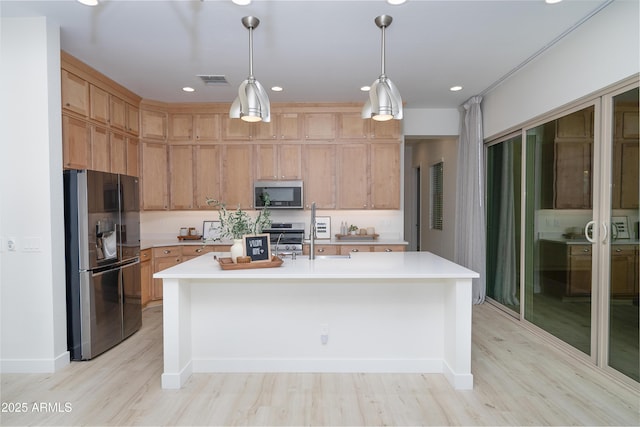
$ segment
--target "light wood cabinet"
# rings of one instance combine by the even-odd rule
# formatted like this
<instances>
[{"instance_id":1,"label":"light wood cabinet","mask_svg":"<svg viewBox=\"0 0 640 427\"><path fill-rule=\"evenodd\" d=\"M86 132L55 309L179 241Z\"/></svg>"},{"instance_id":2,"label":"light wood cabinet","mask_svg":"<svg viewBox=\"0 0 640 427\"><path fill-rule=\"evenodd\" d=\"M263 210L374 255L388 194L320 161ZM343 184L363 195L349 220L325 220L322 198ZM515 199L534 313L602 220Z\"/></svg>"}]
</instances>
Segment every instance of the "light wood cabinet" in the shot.
<instances>
[{"instance_id":1,"label":"light wood cabinet","mask_svg":"<svg viewBox=\"0 0 640 427\"><path fill-rule=\"evenodd\" d=\"M127 130L127 111L126 102L122 99L114 95L110 95L109 100L109 108L110 106L109 115L109 123L112 128L115 128L123 131Z\"/></svg>"},{"instance_id":2,"label":"light wood cabinet","mask_svg":"<svg viewBox=\"0 0 640 427\"><path fill-rule=\"evenodd\" d=\"M638 257L636 245L611 245L611 295L614 297L632 297L637 294L638 288Z\"/></svg>"},{"instance_id":3,"label":"light wood cabinet","mask_svg":"<svg viewBox=\"0 0 640 427\"><path fill-rule=\"evenodd\" d=\"M277 123L278 119L276 115L272 115L270 122L257 122L252 125L251 135L251 139L260 140L275 140L279 139L278 130L278 125Z\"/></svg>"},{"instance_id":4,"label":"light wood cabinet","mask_svg":"<svg viewBox=\"0 0 640 427\"><path fill-rule=\"evenodd\" d=\"M228 144L223 146L222 169L222 201L226 204L227 208L232 209L239 207L243 209L251 209L253 200L252 194L253 192L252 151L253 147L250 145L238 145Z\"/></svg>"},{"instance_id":5,"label":"light wood cabinet","mask_svg":"<svg viewBox=\"0 0 640 427\"><path fill-rule=\"evenodd\" d=\"M168 209L167 167L168 163L167 146L163 143L142 142L142 147L142 210L164 210Z\"/></svg>"},{"instance_id":6,"label":"light wood cabinet","mask_svg":"<svg viewBox=\"0 0 640 427\"><path fill-rule=\"evenodd\" d=\"M332 245L314 244L314 250L316 255L340 255L339 245ZM310 245L306 243L303 247L303 255L309 255L310 249Z\"/></svg>"},{"instance_id":7,"label":"light wood cabinet","mask_svg":"<svg viewBox=\"0 0 640 427\"><path fill-rule=\"evenodd\" d=\"M280 113L277 115L278 127L277 131L278 133L278 138L282 140L301 140L301 131L300 114L288 112L289 113Z\"/></svg>"},{"instance_id":8,"label":"light wood cabinet","mask_svg":"<svg viewBox=\"0 0 640 427\"><path fill-rule=\"evenodd\" d=\"M179 246L168 246L164 247L152 248L153 256L153 272L156 273L158 272L174 266L182 262L182 248ZM151 291L151 301L161 300L163 296L162 289L163 284L162 279L153 279L153 283Z\"/></svg>"},{"instance_id":9,"label":"light wood cabinet","mask_svg":"<svg viewBox=\"0 0 640 427\"><path fill-rule=\"evenodd\" d=\"M140 148L139 139L131 137L127 137L126 174L132 176L139 177L139 152Z\"/></svg>"},{"instance_id":10,"label":"light wood cabinet","mask_svg":"<svg viewBox=\"0 0 640 427\"><path fill-rule=\"evenodd\" d=\"M373 139L395 140L399 140L401 136L401 121L397 120L377 121L372 119L368 119L370 128L370 137Z\"/></svg>"},{"instance_id":11,"label":"light wood cabinet","mask_svg":"<svg viewBox=\"0 0 640 427\"><path fill-rule=\"evenodd\" d=\"M140 119L140 115L139 108L129 103L126 103L126 128L127 132L137 136L139 135L139 130L140 126L139 123Z\"/></svg>"},{"instance_id":12,"label":"light wood cabinet","mask_svg":"<svg viewBox=\"0 0 640 427\"><path fill-rule=\"evenodd\" d=\"M373 250L371 245L359 244L355 244L351 245L341 245L339 246L339 250L341 255L347 255L351 253L364 252L372 252Z\"/></svg>"},{"instance_id":13,"label":"light wood cabinet","mask_svg":"<svg viewBox=\"0 0 640 427\"><path fill-rule=\"evenodd\" d=\"M302 146L299 144L255 144L255 163L254 170L256 179L273 180L302 179Z\"/></svg>"},{"instance_id":14,"label":"light wood cabinet","mask_svg":"<svg viewBox=\"0 0 640 427\"><path fill-rule=\"evenodd\" d=\"M372 246L373 252L403 252L407 249L405 245L374 245Z\"/></svg>"},{"instance_id":15,"label":"light wood cabinet","mask_svg":"<svg viewBox=\"0 0 640 427\"><path fill-rule=\"evenodd\" d=\"M555 209L589 209L592 205L591 195L592 181L592 167L591 163L593 156L593 144L590 142L574 141L560 141L555 143L555 182L554 203Z\"/></svg>"},{"instance_id":16,"label":"light wood cabinet","mask_svg":"<svg viewBox=\"0 0 640 427\"><path fill-rule=\"evenodd\" d=\"M364 140L368 138L369 130L369 120L362 118L360 113L342 113L338 115L338 138L342 140L347 140L360 139Z\"/></svg>"},{"instance_id":17,"label":"light wood cabinet","mask_svg":"<svg viewBox=\"0 0 640 427\"><path fill-rule=\"evenodd\" d=\"M111 165L110 156L110 145L108 132L106 128L97 126L91 126L91 169L93 170L105 172L110 172Z\"/></svg>"},{"instance_id":18,"label":"light wood cabinet","mask_svg":"<svg viewBox=\"0 0 640 427\"><path fill-rule=\"evenodd\" d=\"M639 177L639 127L640 117L637 104L630 105L616 104L613 146L613 162L612 208L617 209L638 209Z\"/></svg>"},{"instance_id":19,"label":"light wood cabinet","mask_svg":"<svg viewBox=\"0 0 640 427\"><path fill-rule=\"evenodd\" d=\"M211 198L221 200L221 158L222 146L218 145L200 145L195 147L195 151L194 160L196 177L195 184L195 199L194 204L197 209L218 209L214 206L211 206L206 203L207 198Z\"/></svg>"},{"instance_id":20,"label":"light wood cabinet","mask_svg":"<svg viewBox=\"0 0 640 427\"><path fill-rule=\"evenodd\" d=\"M169 122L169 140L176 141L193 141L193 115L180 113L178 114L173 113L168 116Z\"/></svg>"},{"instance_id":21,"label":"light wood cabinet","mask_svg":"<svg viewBox=\"0 0 640 427\"><path fill-rule=\"evenodd\" d=\"M336 146L324 144L312 144L304 146L304 170L303 170L305 207L310 208L312 202L315 202L318 209L335 209L336 205Z\"/></svg>"},{"instance_id":22,"label":"light wood cabinet","mask_svg":"<svg viewBox=\"0 0 640 427\"><path fill-rule=\"evenodd\" d=\"M141 112L141 117L142 139L149 139L166 140L167 136L167 113L159 111L143 109Z\"/></svg>"},{"instance_id":23,"label":"light wood cabinet","mask_svg":"<svg viewBox=\"0 0 640 427\"><path fill-rule=\"evenodd\" d=\"M305 113L303 121L304 127L303 126L305 140L334 140L336 136L336 118L334 113Z\"/></svg>"},{"instance_id":24,"label":"light wood cabinet","mask_svg":"<svg viewBox=\"0 0 640 427\"><path fill-rule=\"evenodd\" d=\"M337 156L338 156L337 187L338 201L337 208L342 209L369 209L369 152L369 146L363 143L361 144L346 144L338 147Z\"/></svg>"},{"instance_id":25,"label":"light wood cabinet","mask_svg":"<svg viewBox=\"0 0 640 427\"><path fill-rule=\"evenodd\" d=\"M196 142L201 143L214 141L218 141L220 136L220 118L218 114L197 114L194 116L195 138Z\"/></svg>"},{"instance_id":26,"label":"light wood cabinet","mask_svg":"<svg viewBox=\"0 0 640 427\"><path fill-rule=\"evenodd\" d=\"M92 84L90 86L90 117L91 119L105 124L109 123L109 93L106 91Z\"/></svg>"},{"instance_id":27,"label":"light wood cabinet","mask_svg":"<svg viewBox=\"0 0 640 427\"><path fill-rule=\"evenodd\" d=\"M144 309L151 299L151 292L153 284L153 280L152 249L145 249L140 251L140 263L141 285L141 304Z\"/></svg>"},{"instance_id":28,"label":"light wood cabinet","mask_svg":"<svg viewBox=\"0 0 640 427\"><path fill-rule=\"evenodd\" d=\"M110 170L112 173L127 174L127 151L128 153L127 141L124 135L118 133L110 132L109 135L110 140L109 144L110 148Z\"/></svg>"},{"instance_id":29,"label":"light wood cabinet","mask_svg":"<svg viewBox=\"0 0 640 427\"><path fill-rule=\"evenodd\" d=\"M401 152L399 143L372 143L370 146L370 201L369 206L373 209L400 209L400 158Z\"/></svg>"},{"instance_id":30,"label":"light wood cabinet","mask_svg":"<svg viewBox=\"0 0 640 427\"><path fill-rule=\"evenodd\" d=\"M170 208L176 210L189 209L193 208L194 189L193 170L193 149L191 145L169 145L169 164Z\"/></svg>"},{"instance_id":31,"label":"light wood cabinet","mask_svg":"<svg viewBox=\"0 0 640 427\"><path fill-rule=\"evenodd\" d=\"M204 254L213 252L215 248L213 246L197 245L199 246L191 245L182 246L182 262L195 258Z\"/></svg>"},{"instance_id":32,"label":"light wood cabinet","mask_svg":"<svg viewBox=\"0 0 640 427\"><path fill-rule=\"evenodd\" d=\"M252 139L253 132L253 128L251 123L245 121L240 119L232 119L227 115L222 117L222 140L243 140L247 141Z\"/></svg>"},{"instance_id":33,"label":"light wood cabinet","mask_svg":"<svg viewBox=\"0 0 640 427\"><path fill-rule=\"evenodd\" d=\"M70 169L87 169L91 162L90 153L90 129L88 123L82 120L63 115L62 120L63 152L63 159L64 167Z\"/></svg>"},{"instance_id":34,"label":"light wood cabinet","mask_svg":"<svg viewBox=\"0 0 640 427\"><path fill-rule=\"evenodd\" d=\"M85 80L62 68L61 73L61 84L62 106L63 109L88 117L89 113L89 83Z\"/></svg>"}]
</instances>

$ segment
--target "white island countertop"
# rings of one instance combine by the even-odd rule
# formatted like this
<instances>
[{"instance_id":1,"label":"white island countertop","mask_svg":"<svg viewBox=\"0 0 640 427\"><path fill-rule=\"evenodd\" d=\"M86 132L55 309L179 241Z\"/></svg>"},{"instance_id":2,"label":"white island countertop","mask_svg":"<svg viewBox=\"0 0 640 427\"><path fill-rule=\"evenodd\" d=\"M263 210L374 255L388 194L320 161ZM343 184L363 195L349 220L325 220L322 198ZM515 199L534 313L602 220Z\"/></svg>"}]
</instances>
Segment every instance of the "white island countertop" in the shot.
<instances>
[{"instance_id":1,"label":"white island countertop","mask_svg":"<svg viewBox=\"0 0 640 427\"><path fill-rule=\"evenodd\" d=\"M229 278L247 279L254 278L302 278L306 279L319 278L323 279L328 278L477 278L478 274L466 268L428 252L410 252L372 253L361 252L352 254L350 259L339 256L318 257L310 261L308 255L301 255L294 260L286 258L281 267L228 270L223 270L214 256L221 257L228 256L228 253L209 253L154 274L155 278L167 279L172 278L188 279Z\"/></svg>"},{"instance_id":2,"label":"white island countertop","mask_svg":"<svg viewBox=\"0 0 640 427\"><path fill-rule=\"evenodd\" d=\"M470 389L474 386L471 371L471 329L472 279L478 277L477 273L428 252L362 252L353 254L351 258L321 257L311 260L307 257L287 258L280 267L230 270L222 270L212 252L154 274L155 278L163 279L163 323L164 357L163 388L181 388L193 373L206 372L362 372L443 373L455 389ZM216 253L225 258L229 253Z\"/></svg>"}]
</instances>

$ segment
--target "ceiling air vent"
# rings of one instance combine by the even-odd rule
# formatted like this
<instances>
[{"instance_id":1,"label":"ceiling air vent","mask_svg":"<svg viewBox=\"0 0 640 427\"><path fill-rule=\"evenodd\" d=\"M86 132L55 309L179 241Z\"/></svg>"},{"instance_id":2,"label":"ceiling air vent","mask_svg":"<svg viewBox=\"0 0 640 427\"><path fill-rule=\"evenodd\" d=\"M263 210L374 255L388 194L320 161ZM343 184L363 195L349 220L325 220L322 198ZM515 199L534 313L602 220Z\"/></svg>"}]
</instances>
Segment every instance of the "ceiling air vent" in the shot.
<instances>
[{"instance_id":1,"label":"ceiling air vent","mask_svg":"<svg viewBox=\"0 0 640 427\"><path fill-rule=\"evenodd\" d=\"M224 75L198 75L198 76L205 84L205 85L209 86L228 85L229 83Z\"/></svg>"}]
</instances>

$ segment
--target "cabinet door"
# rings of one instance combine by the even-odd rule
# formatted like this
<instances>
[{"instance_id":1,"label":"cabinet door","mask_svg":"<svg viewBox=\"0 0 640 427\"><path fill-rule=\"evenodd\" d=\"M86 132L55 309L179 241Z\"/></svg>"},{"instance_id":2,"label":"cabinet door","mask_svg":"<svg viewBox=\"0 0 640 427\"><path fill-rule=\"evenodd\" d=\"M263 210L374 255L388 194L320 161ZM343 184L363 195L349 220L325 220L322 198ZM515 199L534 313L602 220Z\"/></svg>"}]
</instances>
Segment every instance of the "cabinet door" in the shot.
<instances>
[{"instance_id":1,"label":"cabinet door","mask_svg":"<svg viewBox=\"0 0 640 427\"><path fill-rule=\"evenodd\" d=\"M127 170L126 174L132 176L139 177L139 141L137 138L127 137L127 156L126 160Z\"/></svg>"},{"instance_id":2,"label":"cabinet door","mask_svg":"<svg viewBox=\"0 0 640 427\"><path fill-rule=\"evenodd\" d=\"M162 143L157 143L143 142L142 147L142 194L143 198L142 207L146 210L165 210L168 208L167 161L167 146Z\"/></svg>"},{"instance_id":3,"label":"cabinet door","mask_svg":"<svg viewBox=\"0 0 640 427\"><path fill-rule=\"evenodd\" d=\"M112 173L127 174L127 142L125 136L122 134L110 132L110 170Z\"/></svg>"},{"instance_id":4,"label":"cabinet door","mask_svg":"<svg viewBox=\"0 0 640 427\"><path fill-rule=\"evenodd\" d=\"M305 139L310 140L331 140L335 139L336 131L336 121L334 113L306 113L304 116L304 125Z\"/></svg>"},{"instance_id":5,"label":"cabinet door","mask_svg":"<svg viewBox=\"0 0 640 427\"><path fill-rule=\"evenodd\" d=\"M164 112L149 110L142 110L141 117L142 135L143 139L153 139L166 140L167 136L167 114Z\"/></svg>"},{"instance_id":6,"label":"cabinet door","mask_svg":"<svg viewBox=\"0 0 640 427\"><path fill-rule=\"evenodd\" d=\"M252 208L253 197L252 146L248 145L233 145L229 144L224 146L222 181L222 202L225 203L228 209L234 209L238 207L245 209Z\"/></svg>"},{"instance_id":7,"label":"cabinet door","mask_svg":"<svg viewBox=\"0 0 640 427\"><path fill-rule=\"evenodd\" d=\"M347 255L351 253L364 252L372 252L372 246L368 245L340 245L340 254L343 255Z\"/></svg>"},{"instance_id":8,"label":"cabinet door","mask_svg":"<svg viewBox=\"0 0 640 427\"><path fill-rule=\"evenodd\" d=\"M278 116L278 138L284 140L301 140L301 121L300 114L296 113L279 113Z\"/></svg>"},{"instance_id":9,"label":"cabinet door","mask_svg":"<svg viewBox=\"0 0 640 427\"><path fill-rule=\"evenodd\" d=\"M255 166L254 170L256 179L269 180L277 179L277 147L272 144L255 144Z\"/></svg>"},{"instance_id":10,"label":"cabinet door","mask_svg":"<svg viewBox=\"0 0 640 427\"><path fill-rule=\"evenodd\" d=\"M140 252L140 263L141 285L141 304L143 308L147 305L151 298L151 290L153 281L152 274L153 276L153 271L151 259L151 249L145 249Z\"/></svg>"},{"instance_id":11,"label":"cabinet door","mask_svg":"<svg viewBox=\"0 0 640 427\"><path fill-rule=\"evenodd\" d=\"M139 135L139 111L138 107L128 103L126 103L126 130L130 133L135 135Z\"/></svg>"},{"instance_id":12,"label":"cabinet door","mask_svg":"<svg viewBox=\"0 0 640 427\"><path fill-rule=\"evenodd\" d=\"M342 113L338 115L338 139L367 139L368 134L369 122L370 120L363 119L360 113Z\"/></svg>"},{"instance_id":13,"label":"cabinet door","mask_svg":"<svg viewBox=\"0 0 640 427\"><path fill-rule=\"evenodd\" d=\"M404 252L406 248L404 245L373 245L372 248L373 248L373 252Z\"/></svg>"},{"instance_id":14,"label":"cabinet door","mask_svg":"<svg viewBox=\"0 0 640 427\"><path fill-rule=\"evenodd\" d=\"M127 118L126 105L125 101L113 95L110 95L109 106L110 104L110 126L122 130L126 130L126 122Z\"/></svg>"},{"instance_id":15,"label":"cabinet door","mask_svg":"<svg viewBox=\"0 0 640 427\"><path fill-rule=\"evenodd\" d=\"M193 149L191 145L184 146L170 145L169 150L170 202L171 209L189 209L193 208L194 187L193 184Z\"/></svg>"},{"instance_id":16,"label":"cabinet door","mask_svg":"<svg viewBox=\"0 0 640 427\"><path fill-rule=\"evenodd\" d=\"M253 128L253 138L256 140L273 140L277 139L277 118L274 114L270 122L260 122L254 123Z\"/></svg>"},{"instance_id":17,"label":"cabinet door","mask_svg":"<svg viewBox=\"0 0 640 427\"><path fill-rule=\"evenodd\" d=\"M63 69L61 72L61 86L62 108L67 110L72 111L85 117L87 117L89 112L89 83L85 80Z\"/></svg>"},{"instance_id":18,"label":"cabinet door","mask_svg":"<svg viewBox=\"0 0 640 427\"><path fill-rule=\"evenodd\" d=\"M567 295L575 296L576 295L590 295L591 293L592 260L591 251L591 247L586 245L572 245L570 248L568 280L568 284Z\"/></svg>"},{"instance_id":19,"label":"cabinet door","mask_svg":"<svg viewBox=\"0 0 640 427\"><path fill-rule=\"evenodd\" d=\"M299 144L284 144L278 146L278 175L279 179L302 179L302 146Z\"/></svg>"},{"instance_id":20,"label":"cabinet door","mask_svg":"<svg viewBox=\"0 0 640 427\"><path fill-rule=\"evenodd\" d=\"M194 157L196 177L195 186L196 190L195 195L195 206L200 209L215 209L211 206L206 203L207 198L211 198L221 200L221 155L222 147L219 145L201 145L195 147L195 159Z\"/></svg>"},{"instance_id":21,"label":"cabinet door","mask_svg":"<svg viewBox=\"0 0 640 427\"><path fill-rule=\"evenodd\" d=\"M592 137L592 129L591 129L593 121L591 116L593 113L593 109L584 109L562 117L557 120L556 133L556 138L570 138L587 139Z\"/></svg>"},{"instance_id":22,"label":"cabinet door","mask_svg":"<svg viewBox=\"0 0 640 427\"><path fill-rule=\"evenodd\" d=\"M165 257L154 259L154 273L170 268L183 262L180 256L174 257ZM151 299L155 301L162 300L163 296L163 279L153 279L153 285L151 295Z\"/></svg>"},{"instance_id":23,"label":"cabinet door","mask_svg":"<svg viewBox=\"0 0 640 427\"><path fill-rule=\"evenodd\" d=\"M102 127L92 126L91 129L91 169L93 170L105 172L110 172L110 147L107 129Z\"/></svg>"},{"instance_id":24,"label":"cabinet door","mask_svg":"<svg viewBox=\"0 0 640 427\"><path fill-rule=\"evenodd\" d=\"M223 140L250 140L252 137L252 124L243 120L239 119L232 119L227 116L223 116L222 121L222 136Z\"/></svg>"},{"instance_id":25,"label":"cabinet door","mask_svg":"<svg viewBox=\"0 0 640 427\"><path fill-rule=\"evenodd\" d=\"M620 185L620 208L625 209L638 209L638 205L639 183L640 179L639 170L639 145L636 140L635 142L624 142L620 144L621 156Z\"/></svg>"},{"instance_id":26,"label":"cabinet door","mask_svg":"<svg viewBox=\"0 0 640 427\"><path fill-rule=\"evenodd\" d=\"M197 142L202 142L215 141L219 140L220 128L220 120L218 114L198 114L194 116L195 136Z\"/></svg>"},{"instance_id":27,"label":"cabinet door","mask_svg":"<svg viewBox=\"0 0 640 427\"><path fill-rule=\"evenodd\" d=\"M635 276L636 266L636 248L632 245L611 245L611 296L615 297L622 296L633 296L636 284Z\"/></svg>"},{"instance_id":28,"label":"cabinet door","mask_svg":"<svg viewBox=\"0 0 640 427\"><path fill-rule=\"evenodd\" d=\"M309 209L312 202L316 202L316 207L320 209L335 209L336 205L336 145L314 144L304 146L304 191L305 207Z\"/></svg>"},{"instance_id":29,"label":"cabinet door","mask_svg":"<svg viewBox=\"0 0 640 427\"><path fill-rule=\"evenodd\" d=\"M591 174L592 144L589 142L584 142L563 141L555 143L555 199L554 204L557 209L587 209L591 208Z\"/></svg>"},{"instance_id":30,"label":"cabinet door","mask_svg":"<svg viewBox=\"0 0 640 427\"><path fill-rule=\"evenodd\" d=\"M90 118L105 124L109 123L109 94L104 90L94 85L90 85Z\"/></svg>"},{"instance_id":31,"label":"cabinet door","mask_svg":"<svg viewBox=\"0 0 640 427\"><path fill-rule=\"evenodd\" d=\"M169 114L169 139L175 141L191 141L193 138L193 116L190 114Z\"/></svg>"},{"instance_id":32,"label":"cabinet door","mask_svg":"<svg viewBox=\"0 0 640 427\"><path fill-rule=\"evenodd\" d=\"M338 209L367 209L369 206L369 185L368 174L369 152L367 144L346 144L338 147L338 181L337 185L338 189Z\"/></svg>"},{"instance_id":33,"label":"cabinet door","mask_svg":"<svg viewBox=\"0 0 640 427\"><path fill-rule=\"evenodd\" d=\"M62 119L63 129L63 155L64 167L70 169L87 169L90 164L90 130L88 125L85 121L73 118L63 115Z\"/></svg>"},{"instance_id":34,"label":"cabinet door","mask_svg":"<svg viewBox=\"0 0 640 427\"><path fill-rule=\"evenodd\" d=\"M396 143L373 143L370 148L371 164L370 190L371 192L371 208L380 209L400 209L400 144Z\"/></svg>"},{"instance_id":35,"label":"cabinet door","mask_svg":"<svg viewBox=\"0 0 640 427\"><path fill-rule=\"evenodd\" d=\"M321 245L315 244L314 248L316 255L339 255L339 245ZM310 244L303 244L303 255L309 255L310 249Z\"/></svg>"},{"instance_id":36,"label":"cabinet door","mask_svg":"<svg viewBox=\"0 0 640 427\"><path fill-rule=\"evenodd\" d=\"M371 138L376 139L389 139L396 140L400 139L401 133L401 121L397 120L379 121L369 119L369 124L371 128Z\"/></svg>"}]
</instances>

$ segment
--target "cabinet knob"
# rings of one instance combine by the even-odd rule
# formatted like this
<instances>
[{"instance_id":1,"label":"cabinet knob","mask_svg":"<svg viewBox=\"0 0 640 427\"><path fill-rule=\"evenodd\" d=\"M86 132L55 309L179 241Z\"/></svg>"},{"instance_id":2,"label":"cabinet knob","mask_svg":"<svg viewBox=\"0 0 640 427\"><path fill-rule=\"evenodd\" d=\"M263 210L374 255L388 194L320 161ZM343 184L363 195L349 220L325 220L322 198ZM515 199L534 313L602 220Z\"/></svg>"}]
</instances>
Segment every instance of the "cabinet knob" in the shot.
<instances>
[{"instance_id":1,"label":"cabinet knob","mask_svg":"<svg viewBox=\"0 0 640 427\"><path fill-rule=\"evenodd\" d=\"M393 250L389 248L387 248L383 251L388 252L392 252Z\"/></svg>"},{"instance_id":2,"label":"cabinet knob","mask_svg":"<svg viewBox=\"0 0 640 427\"><path fill-rule=\"evenodd\" d=\"M164 254L168 254L172 252L169 250L164 250L163 252Z\"/></svg>"},{"instance_id":3,"label":"cabinet knob","mask_svg":"<svg viewBox=\"0 0 640 427\"><path fill-rule=\"evenodd\" d=\"M584 251L582 252L588 253L590 250L586 248L582 250Z\"/></svg>"},{"instance_id":4,"label":"cabinet knob","mask_svg":"<svg viewBox=\"0 0 640 427\"><path fill-rule=\"evenodd\" d=\"M359 252L359 249L355 248L350 251L352 252Z\"/></svg>"},{"instance_id":5,"label":"cabinet knob","mask_svg":"<svg viewBox=\"0 0 640 427\"><path fill-rule=\"evenodd\" d=\"M319 253L323 253L325 250L324 248L320 248L316 251Z\"/></svg>"},{"instance_id":6,"label":"cabinet knob","mask_svg":"<svg viewBox=\"0 0 640 427\"><path fill-rule=\"evenodd\" d=\"M199 253L202 252L202 249L200 248L195 251L195 252Z\"/></svg>"},{"instance_id":7,"label":"cabinet knob","mask_svg":"<svg viewBox=\"0 0 640 427\"><path fill-rule=\"evenodd\" d=\"M621 249L616 249L616 253L617 251L618 253L622 251Z\"/></svg>"}]
</instances>

